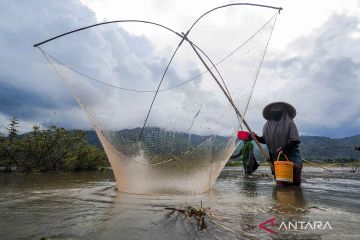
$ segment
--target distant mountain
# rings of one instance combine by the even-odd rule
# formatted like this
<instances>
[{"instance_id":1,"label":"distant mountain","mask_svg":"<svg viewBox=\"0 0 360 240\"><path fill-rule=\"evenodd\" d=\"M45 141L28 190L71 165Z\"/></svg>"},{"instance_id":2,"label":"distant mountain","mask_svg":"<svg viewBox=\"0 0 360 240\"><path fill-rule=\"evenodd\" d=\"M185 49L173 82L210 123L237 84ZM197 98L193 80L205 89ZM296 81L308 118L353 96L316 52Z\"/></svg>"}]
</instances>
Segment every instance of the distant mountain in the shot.
<instances>
[{"instance_id":1,"label":"distant mountain","mask_svg":"<svg viewBox=\"0 0 360 240\"><path fill-rule=\"evenodd\" d=\"M360 160L360 151L355 151L353 146L360 146L360 134L354 136L334 139L326 137L318 136L301 136L300 139L301 140L300 149L301 154L304 159L312 161L329 161L340 160L344 161L357 159ZM256 147L255 153L256 159L263 159L263 158L259 150Z\"/></svg>"},{"instance_id":2,"label":"distant mountain","mask_svg":"<svg viewBox=\"0 0 360 240\"><path fill-rule=\"evenodd\" d=\"M141 146L146 153L156 158L158 156L175 155L181 155L195 148L201 149L201 151L206 152L209 146L212 146L212 152L217 153L222 152L222 150L227 144L227 138L219 135L213 136L209 135L205 136L183 132L170 131L168 130L155 127L146 127L142 134L141 141ZM124 129L117 131L105 131L104 134L113 139L112 143L116 146L115 147L128 156L132 156L133 154L137 154L139 146L138 140L141 132L141 128L135 128L133 129ZM85 139L88 143L99 146L101 145L99 139L94 131L86 131Z\"/></svg>"},{"instance_id":3,"label":"distant mountain","mask_svg":"<svg viewBox=\"0 0 360 240\"><path fill-rule=\"evenodd\" d=\"M360 151L355 151L354 146L360 146L360 134L358 134L350 137L340 138L331 138L320 136L301 136L300 150L303 157L308 160L315 161L350 160L360 160ZM143 134L142 141L145 147L149 148L154 154L159 152L162 153L170 151L173 154L181 154L183 150L178 148L178 145L173 143L181 141L185 149L190 149L197 146L211 136L202 136L194 134L189 134L181 132L173 132L154 127L155 128L146 128ZM122 147L125 151L128 147L123 144L129 144L136 143L141 132L141 128L136 128L134 129L126 129L110 133L114 138L122 139L119 143L119 147ZM92 130L85 131L85 140L89 143L101 147L101 144L97 136L96 132ZM214 145L213 151L221 151L222 147L227 143L227 138L220 136L214 136L212 144ZM256 146L255 151L255 156L258 160L263 159L260 152ZM18 136L21 138L26 137L28 133L26 133ZM234 152L239 152L241 144L238 149ZM161 142L158 146L154 143Z\"/></svg>"},{"instance_id":4,"label":"distant mountain","mask_svg":"<svg viewBox=\"0 0 360 240\"><path fill-rule=\"evenodd\" d=\"M102 146L100 141L95 131L85 131L86 133L85 138L86 142L88 142L90 144L98 146Z\"/></svg>"},{"instance_id":5,"label":"distant mountain","mask_svg":"<svg viewBox=\"0 0 360 240\"><path fill-rule=\"evenodd\" d=\"M360 134L349 137L332 139L327 137L311 136L301 136L301 141L300 150L302 154L306 159L313 160L317 160L338 159L342 158L349 159L360 159L360 151L355 151L353 146L360 146Z\"/></svg>"},{"instance_id":6,"label":"distant mountain","mask_svg":"<svg viewBox=\"0 0 360 240\"><path fill-rule=\"evenodd\" d=\"M314 161L329 161L337 159L360 159L360 151L355 151L353 146L360 146L360 134L353 136L349 137L332 139L332 138L317 136L301 136L300 139L301 139L300 150L303 157L308 160ZM99 146L101 145L99 139L94 131L87 131L86 140L91 144ZM259 158L257 159L262 159L259 151L256 151L255 154Z\"/></svg>"}]
</instances>

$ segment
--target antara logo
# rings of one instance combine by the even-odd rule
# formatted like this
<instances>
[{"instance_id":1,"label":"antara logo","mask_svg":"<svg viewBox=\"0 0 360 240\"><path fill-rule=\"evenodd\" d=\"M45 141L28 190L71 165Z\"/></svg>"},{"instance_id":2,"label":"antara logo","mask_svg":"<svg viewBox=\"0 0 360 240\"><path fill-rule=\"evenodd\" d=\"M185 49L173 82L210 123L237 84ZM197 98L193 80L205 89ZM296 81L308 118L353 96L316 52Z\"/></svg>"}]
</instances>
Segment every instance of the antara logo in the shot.
<instances>
[{"instance_id":1,"label":"antara logo","mask_svg":"<svg viewBox=\"0 0 360 240\"><path fill-rule=\"evenodd\" d=\"M275 217L272 218L264 222L259 224L259 227L264 230L270 233L274 234L278 233L276 231L276 221Z\"/></svg>"},{"instance_id":2,"label":"antara logo","mask_svg":"<svg viewBox=\"0 0 360 240\"><path fill-rule=\"evenodd\" d=\"M314 222L308 221L290 221L288 222L282 221L279 227L276 227L276 221L275 217L272 218L259 224L259 227L264 230L272 234L277 234L278 230L325 230L327 229L332 230L332 228L329 222L328 221L324 223L321 221L312 221Z\"/></svg>"},{"instance_id":3,"label":"antara logo","mask_svg":"<svg viewBox=\"0 0 360 240\"><path fill-rule=\"evenodd\" d=\"M322 221L307 222L305 221L298 221L290 222L292 221L287 222L287 224L283 221L280 226L279 229L279 230L283 229L288 230L323 230L328 229L332 230L332 228L329 222L327 221L324 225Z\"/></svg>"}]
</instances>

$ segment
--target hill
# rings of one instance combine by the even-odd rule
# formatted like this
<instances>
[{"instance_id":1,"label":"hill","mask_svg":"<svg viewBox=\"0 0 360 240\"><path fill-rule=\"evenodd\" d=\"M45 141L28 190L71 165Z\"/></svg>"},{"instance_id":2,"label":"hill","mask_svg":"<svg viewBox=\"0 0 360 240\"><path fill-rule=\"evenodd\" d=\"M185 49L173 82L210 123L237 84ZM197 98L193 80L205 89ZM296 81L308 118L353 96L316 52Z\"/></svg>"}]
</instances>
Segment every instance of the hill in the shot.
<instances>
[{"instance_id":1,"label":"hill","mask_svg":"<svg viewBox=\"0 0 360 240\"><path fill-rule=\"evenodd\" d=\"M319 136L301 136L300 139L301 139L300 150L304 158L313 161L327 161L343 159L360 159L360 152L354 150L354 146L360 146L360 134L349 137L332 139L327 137ZM91 144L99 146L101 145L94 131L87 131L86 140ZM259 158L257 159L262 159L259 151L256 151L255 154Z\"/></svg>"},{"instance_id":2,"label":"hill","mask_svg":"<svg viewBox=\"0 0 360 240\"><path fill-rule=\"evenodd\" d=\"M341 160L360 159L360 151L355 151L353 146L360 146L360 134L349 137L341 138L331 138L320 136L301 136L300 139L301 139L300 150L303 157L308 160L315 161L324 161ZM83 131L86 133L85 137L85 141L92 145L99 146L100 148L101 144L95 132L91 130L89 131ZM255 156L259 159L263 158L257 148L255 148ZM134 130L125 130L129 134L133 131L138 131L138 129ZM199 140L194 137L197 141L195 142L201 142L202 137L198 136ZM178 133L178 138L181 139L181 133ZM152 129L153 131L156 129Z\"/></svg>"},{"instance_id":3,"label":"hill","mask_svg":"<svg viewBox=\"0 0 360 240\"><path fill-rule=\"evenodd\" d=\"M314 136L301 136L301 142L300 149L302 154L306 159L311 160L317 160L340 159L360 159L360 151L355 151L354 146L360 146L360 134L349 137L332 139L333 138Z\"/></svg>"}]
</instances>

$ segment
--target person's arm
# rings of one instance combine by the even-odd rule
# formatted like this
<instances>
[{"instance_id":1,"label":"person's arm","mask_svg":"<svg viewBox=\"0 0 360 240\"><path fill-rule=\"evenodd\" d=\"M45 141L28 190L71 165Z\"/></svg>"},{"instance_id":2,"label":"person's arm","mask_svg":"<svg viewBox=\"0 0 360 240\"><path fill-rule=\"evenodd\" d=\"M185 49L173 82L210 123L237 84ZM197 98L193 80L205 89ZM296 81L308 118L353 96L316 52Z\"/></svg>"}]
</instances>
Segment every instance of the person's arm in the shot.
<instances>
[{"instance_id":1,"label":"person's arm","mask_svg":"<svg viewBox=\"0 0 360 240\"><path fill-rule=\"evenodd\" d=\"M263 144L266 144L266 140L265 140L264 136L260 136L262 137L258 136L255 132L252 132L251 135L252 139L254 139L255 141L255 139L259 142Z\"/></svg>"},{"instance_id":2,"label":"person's arm","mask_svg":"<svg viewBox=\"0 0 360 240\"><path fill-rule=\"evenodd\" d=\"M261 137L256 135L254 132L254 135L258 142L263 143L261 144L266 144L266 141L264 137L262 135Z\"/></svg>"},{"instance_id":3,"label":"person's arm","mask_svg":"<svg viewBox=\"0 0 360 240\"><path fill-rule=\"evenodd\" d=\"M281 150L285 153L287 153L293 149L298 147L300 143L300 141L298 140L293 140L289 142L286 145L281 148Z\"/></svg>"},{"instance_id":4,"label":"person's arm","mask_svg":"<svg viewBox=\"0 0 360 240\"><path fill-rule=\"evenodd\" d=\"M240 157L242 154L242 149L241 149L238 154L233 155L229 158L231 159L234 159Z\"/></svg>"}]
</instances>

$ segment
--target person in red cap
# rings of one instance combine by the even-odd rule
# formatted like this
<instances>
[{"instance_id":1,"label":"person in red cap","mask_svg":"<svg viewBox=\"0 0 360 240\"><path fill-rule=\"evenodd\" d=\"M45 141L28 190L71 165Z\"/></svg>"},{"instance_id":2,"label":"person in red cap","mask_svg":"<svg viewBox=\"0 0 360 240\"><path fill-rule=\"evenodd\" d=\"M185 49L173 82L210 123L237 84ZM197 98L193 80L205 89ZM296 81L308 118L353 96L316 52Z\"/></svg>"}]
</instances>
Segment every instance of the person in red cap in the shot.
<instances>
[{"instance_id":1,"label":"person in red cap","mask_svg":"<svg viewBox=\"0 0 360 240\"><path fill-rule=\"evenodd\" d=\"M291 105L285 102L274 102L269 104L264 108L263 112L263 116L267 121L263 128L263 137L256 136L256 134L251 134L261 143L266 144L269 152L270 161L274 163L274 161L277 157L280 151L287 155L290 161L294 162L293 173L293 185L300 185L301 181L302 161L299 149L300 140L298 131L295 123L293 120L296 115L296 109Z\"/></svg>"},{"instance_id":2,"label":"person in red cap","mask_svg":"<svg viewBox=\"0 0 360 240\"><path fill-rule=\"evenodd\" d=\"M259 166L254 156L254 145L252 142L252 136L248 134L245 139L240 139L245 141L244 142L243 145L239 153L234 155L230 157L230 159L234 159L239 157L242 156L242 160L245 174L247 175L251 175L258 167Z\"/></svg>"}]
</instances>

